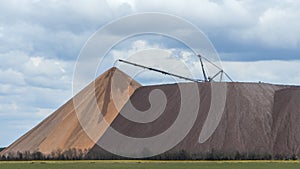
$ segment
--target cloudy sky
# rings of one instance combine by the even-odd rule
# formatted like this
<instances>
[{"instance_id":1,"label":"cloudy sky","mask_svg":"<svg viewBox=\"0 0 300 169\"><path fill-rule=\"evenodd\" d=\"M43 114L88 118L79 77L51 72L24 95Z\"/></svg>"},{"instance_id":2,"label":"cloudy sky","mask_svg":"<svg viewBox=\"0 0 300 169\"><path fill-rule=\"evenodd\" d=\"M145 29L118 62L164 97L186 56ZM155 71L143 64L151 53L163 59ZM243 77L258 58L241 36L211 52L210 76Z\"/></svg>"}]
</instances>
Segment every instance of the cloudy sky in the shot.
<instances>
[{"instance_id":1,"label":"cloudy sky","mask_svg":"<svg viewBox=\"0 0 300 169\"><path fill-rule=\"evenodd\" d=\"M123 16L144 12L160 12L175 15L183 18L194 24L205 33L215 47L223 63L223 67L235 81L260 81L279 84L300 84L300 21L300 2L296 0L267 0L263 1L245 0L192 0L188 1L180 0L174 0L164 3L160 0L143 1L135 0L120 0L106 1L90 0L86 1L30 0L0 0L0 121L1 125L0 146L7 146L38 123L65 102L72 97L72 78L75 62L82 47L91 35L106 24ZM158 37L148 37L132 38L110 52L112 56L149 48L164 48L185 58L189 54L187 50L178 47L177 42L171 43L172 40L163 40Z\"/></svg>"}]
</instances>

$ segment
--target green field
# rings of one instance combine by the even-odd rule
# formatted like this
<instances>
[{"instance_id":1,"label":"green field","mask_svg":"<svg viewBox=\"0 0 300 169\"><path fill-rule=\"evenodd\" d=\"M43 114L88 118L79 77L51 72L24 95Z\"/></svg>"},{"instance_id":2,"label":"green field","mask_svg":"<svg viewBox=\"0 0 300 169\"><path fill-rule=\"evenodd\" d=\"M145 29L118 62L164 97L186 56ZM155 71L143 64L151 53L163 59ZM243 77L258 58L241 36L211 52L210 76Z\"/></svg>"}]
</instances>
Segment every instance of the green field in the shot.
<instances>
[{"instance_id":1,"label":"green field","mask_svg":"<svg viewBox=\"0 0 300 169\"><path fill-rule=\"evenodd\" d=\"M97 161L0 161L0 169L56 169L120 169L155 169L159 168L164 169L300 169L300 161L153 161L131 160L106 160Z\"/></svg>"}]
</instances>

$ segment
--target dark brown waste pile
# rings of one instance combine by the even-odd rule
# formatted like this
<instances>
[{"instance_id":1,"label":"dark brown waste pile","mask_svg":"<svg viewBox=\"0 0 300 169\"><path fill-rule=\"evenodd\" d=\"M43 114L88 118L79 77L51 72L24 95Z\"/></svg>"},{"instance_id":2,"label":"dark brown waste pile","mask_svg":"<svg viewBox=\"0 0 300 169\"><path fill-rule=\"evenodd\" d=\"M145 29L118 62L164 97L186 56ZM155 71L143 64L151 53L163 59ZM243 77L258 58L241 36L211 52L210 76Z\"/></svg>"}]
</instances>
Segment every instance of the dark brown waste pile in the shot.
<instances>
[{"instance_id":1,"label":"dark brown waste pile","mask_svg":"<svg viewBox=\"0 0 300 169\"><path fill-rule=\"evenodd\" d=\"M210 102L211 96L209 83L198 83L199 93L201 97L200 106L197 118L194 125L185 138L169 152L174 152L184 150L189 153L202 153L217 152L227 154L232 154L238 152L241 154L264 154L289 156L294 155L300 155L300 87L267 84L261 83L235 83L227 83L227 95L224 113L218 127L210 138L205 142L201 144L198 142L199 136L210 107ZM115 68L111 68L95 80L96 85L95 89L98 107L102 112L105 107L105 112L104 117L111 127L127 136L140 138L158 135L169 128L177 117L180 105L180 92L177 84L172 84L149 86L141 86L124 73ZM39 151L45 154L48 154L59 149L63 151L73 148L83 150L102 151L83 130L79 122L71 99L51 115L4 150L1 155L11 152ZM130 90L130 102L139 110L146 110L150 107L148 97L149 93L155 89L163 90L168 99L167 106L162 115L157 119L149 123L138 123L130 121L122 116L112 101L110 86L112 74L116 72L121 75L119 80ZM94 89L91 83L78 94L86 97L81 105L81 109L90 109L89 104L92 96L89 91ZM121 90L117 98L124 106L121 111L126 111L126 99ZM106 128L104 127L98 131L95 131L95 138L101 139L105 134ZM86 117L89 118L99 119L99 115L95 112L93 117ZM124 86L120 89L124 90Z\"/></svg>"}]
</instances>

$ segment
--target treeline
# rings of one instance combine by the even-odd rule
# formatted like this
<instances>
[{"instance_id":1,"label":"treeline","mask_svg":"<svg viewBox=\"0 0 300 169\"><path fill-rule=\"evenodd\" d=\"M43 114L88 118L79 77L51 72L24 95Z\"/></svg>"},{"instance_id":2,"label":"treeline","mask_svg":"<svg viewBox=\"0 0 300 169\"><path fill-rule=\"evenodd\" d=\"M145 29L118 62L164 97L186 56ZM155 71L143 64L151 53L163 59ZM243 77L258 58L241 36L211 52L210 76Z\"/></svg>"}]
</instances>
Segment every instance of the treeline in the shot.
<instances>
[{"instance_id":1,"label":"treeline","mask_svg":"<svg viewBox=\"0 0 300 169\"><path fill-rule=\"evenodd\" d=\"M6 148L4 147L0 147L0 152Z\"/></svg>"},{"instance_id":2,"label":"treeline","mask_svg":"<svg viewBox=\"0 0 300 169\"><path fill-rule=\"evenodd\" d=\"M59 149L50 153L51 154L43 154L43 153L39 151L29 152L31 151L19 152L9 152L1 157L1 160L83 160L88 152L88 150L86 149L84 150L72 148L65 151L63 151Z\"/></svg>"},{"instance_id":3,"label":"treeline","mask_svg":"<svg viewBox=\"0 0 300 169\"><path fill-rule=\"evenodd\" d=\"M266 154L248 153L242 153L238 152L232 153L218 152L213 150L213 151L205 153L189 153L184 150L174 153L163 153L163 154L148 158L146 159L152 160L150 159L157 160L295 160L299 159L298 156L294 155L277 155L273 156L269 154L265 153Z\"/></svg>"},{"instance_id":4,"label":"treeline","mask_svg":"<svg viewBox=\"0 0 300 169\"><path fill-rule=\"evenodd\" d=\"M65 151L59 150L46 155L38 151L34 152L24 151L26 152L15 152L17 153L10 152L2 156L0 160L114 160L131 159L115 155L105 151L92 151L85 149L86 150L77 149L73 148ZM185 151L186 150L182 150L177 152L167 152L162 154L147 158L142 159L149 160L295 160L300 159L295 155L277 155L273 156L269 154L265 154L245 153L245 154L237 152L233 153L226 153L213 151L205 153L196 153L192 154Z\"/></svg>"}]
</instances>

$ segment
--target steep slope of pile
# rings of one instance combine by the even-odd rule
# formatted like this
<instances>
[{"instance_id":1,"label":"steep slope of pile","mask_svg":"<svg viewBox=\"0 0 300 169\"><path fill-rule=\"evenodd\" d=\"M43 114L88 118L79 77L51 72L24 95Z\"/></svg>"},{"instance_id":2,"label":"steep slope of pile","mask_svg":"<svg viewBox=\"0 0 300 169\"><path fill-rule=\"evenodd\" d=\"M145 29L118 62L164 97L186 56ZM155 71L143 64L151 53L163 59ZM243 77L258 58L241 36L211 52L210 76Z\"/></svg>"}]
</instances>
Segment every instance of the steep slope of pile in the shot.
<instances>
[{"instance_id":1,"label":"steep slope of pile","mask_svg":"<svg viewBox=\"0 0 300 169\"><path fill-rule=\"evenodd\" d=\"M273 98L276 90L281 89L283 87L267 84L245 83L228 83L226 103L224 113L219 125L212 136L205 143L201 144L192 139L193 134L189 135L178 148L188 147L190 151L196 150L200 152L211 152L213 151L228 154L233 154L236 152L243 154L252 154L250 153L259 154L271 154L273 142L272 137L272 127L273 123L272 120ZM194 127L196 135L199 135L203 124L203 119L199 119ZM201 112L205 118L207 112Z\"/></svg>"},{"instance_id":2,"label":"steep slope of pile","mask_svg":"<svg viewBox=\"0 0 300 169\"><path fill-rule=\"evenodd\" d=\"M283 154L292 155L300 155L300 87L292 87L287 89L283 89L276 92L274 102L275 100L274 109L273 121L274 123L273 130L273 134L274 143L273 148L274 154L279 155L285 155Z\"/></svg>"},{"instance_id":3,"label":"steep slope of pile","mask_svg":"<svg viewBox=\"0 0 300 169\"><path fill-rule=\"evenodd\" d=\"M73 98L66 103L43 121L0 153L5 154L9 152L14 152L21 151L19 152L31 151L29 152L39 151L45 154L49 154L53 151L59 150L64 151L72 148L84 150L85 149L89 149L94 146L95 142L86 134L80 123L74 108ZM123 106L129 97L140 85L140 84L133 80L128 76L116 68L112 68L101 75L75 96L78 100L82 100L76 111L81 111L90 119L97 119L98 123L102 123L103 119L99 119L101 112L104 117L106 122L111 123L118 113L118 109L112 101L111 87L113 87L115 94L113 99L118 100L118 106ZM104 127L103 131L96 131L92 137L100 138L106 129ZM95 106L91 106L95 96L98 104ZM117 78L116 82L112 84L112 78ZM86 125L90 125L87 122Z\"/></svg>"}]
</instances>

